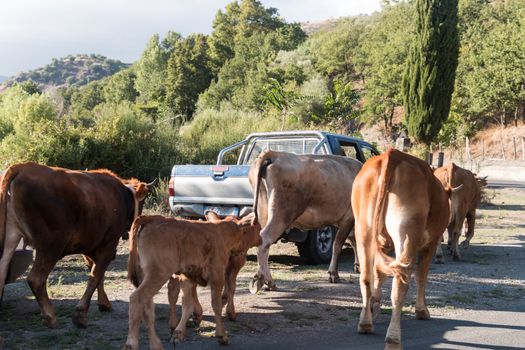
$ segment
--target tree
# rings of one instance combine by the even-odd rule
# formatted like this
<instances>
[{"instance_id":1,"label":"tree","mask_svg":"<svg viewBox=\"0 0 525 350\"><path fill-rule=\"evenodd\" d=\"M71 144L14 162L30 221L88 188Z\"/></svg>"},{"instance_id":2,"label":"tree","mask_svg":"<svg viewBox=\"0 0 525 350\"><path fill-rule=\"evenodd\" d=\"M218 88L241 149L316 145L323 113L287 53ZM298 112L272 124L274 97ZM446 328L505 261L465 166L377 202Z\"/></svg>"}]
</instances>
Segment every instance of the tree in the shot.
<instances>
[{"instance_id":1,"label":"tree","mask_svg":"<svg viewBox=\"0 0 525 350\"><path fill-rule=\"evenodd\" d=\"M195 110L195 105L199 95L208 88L212 79L212 73L209 63L208 46L206 36L199 34L192 34L185 39L178 42L168 62L166 86L166 103L176 115L183 115L183 121L190 120Z\"/></svg>"},{"instance_id":2,"label":"tree","mask_svg":"<svg viewBox=\"0 0 525 350\"><path fill-rule=\"evenodd\" d=\"M405 120L410 135L417 141L428 145L432 142L446 120L450 110L451 98L454 87L455 75L458 59L459 42L457 24L457 12L458 0L416 0L416 36L410 52L403 80L403 97L405 109Z\"/></svg>"}]
</instances>

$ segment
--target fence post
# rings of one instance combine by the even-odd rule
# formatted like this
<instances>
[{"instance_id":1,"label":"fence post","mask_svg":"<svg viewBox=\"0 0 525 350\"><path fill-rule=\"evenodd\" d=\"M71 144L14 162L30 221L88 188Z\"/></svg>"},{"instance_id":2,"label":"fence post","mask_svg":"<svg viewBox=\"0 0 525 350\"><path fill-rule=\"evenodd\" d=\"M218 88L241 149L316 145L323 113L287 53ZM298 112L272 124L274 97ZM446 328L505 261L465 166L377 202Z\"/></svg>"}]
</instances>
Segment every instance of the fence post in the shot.
<instances>
[{"instance_id":1,"label":"fence post","mask_svg":"<svg viewBox=\"0 0 525 350\"><path fill-rule=\"evenodd\" d=\"M444 152L442 150L442 145L443 144L439 143L438 158L438 162L437 166L440 167L442 167L444 162Z\"/></svg>"},{"instance_id":2,"label":"fence post","mask_svg":"<svg viewBox=\"0 0 525 350\"><path fill-rule=\"evenodd\" d=\"M514 136L513 139L513 144L514 160L518 159L517 158L517 153L516 144L516 140Z\"/></svg>"},{"instance_id":3,"label":"fence post","mask_svg":"<svg viewBox=\"0 0 525 350\"><path fill-rule=\"evenodd\" d=\"M470 155L470 149L469 138L467 137L465 137L466 141L465 151L465 155L468 160L470 160L471 156Z\"/></svg>"},{"instance_id":4,"label":"fence post","mask_svg":"<svg viewBox=\"0 0 525 350\"><path fill-rule=\"evenodd\" d=\"M525 137L522 137L522 159L525 160Z\"/></svg>"}]
</instances>

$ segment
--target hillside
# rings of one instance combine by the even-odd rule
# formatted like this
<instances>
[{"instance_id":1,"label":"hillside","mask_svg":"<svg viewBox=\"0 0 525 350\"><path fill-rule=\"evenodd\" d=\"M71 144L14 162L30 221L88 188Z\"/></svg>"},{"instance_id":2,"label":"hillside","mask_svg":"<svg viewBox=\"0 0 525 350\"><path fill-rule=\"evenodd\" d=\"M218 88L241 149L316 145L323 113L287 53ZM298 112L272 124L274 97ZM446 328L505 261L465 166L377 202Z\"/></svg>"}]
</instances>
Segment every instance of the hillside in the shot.
<instances>
[{"instance_id":1,"label":"hillside","mask_svg":"<svg viewBox=\"0 0 525 350\"><path fill-rule=\"evenodd\" d=\"M0 87L0 89L11 86L16 82L23 82L29 80L34 81L41 89L45 89L54 86L54 87L67 85L74 86L79 86L84 85L92 81L99 80L107 76L110 76L123 69L130 66L117 60L109 59L101 55L92 54L88 55L84 54L80 54L75 56L71 55L58 59L53 59L51 63L43 67L27 72L23 72L5 81Z\"/></svg>"}]
</instances>

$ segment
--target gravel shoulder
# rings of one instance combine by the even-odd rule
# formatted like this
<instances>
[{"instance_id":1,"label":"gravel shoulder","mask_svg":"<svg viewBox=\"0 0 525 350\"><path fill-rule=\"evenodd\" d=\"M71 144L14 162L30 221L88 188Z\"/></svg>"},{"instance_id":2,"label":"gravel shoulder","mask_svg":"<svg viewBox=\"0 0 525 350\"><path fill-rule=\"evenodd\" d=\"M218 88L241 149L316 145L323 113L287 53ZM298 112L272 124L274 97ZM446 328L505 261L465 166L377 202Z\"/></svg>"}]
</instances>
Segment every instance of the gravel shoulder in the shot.
<instances>
[{"instance_id":1,"label":"gravel shoulder","mask_svg":"<svg viewBox=\"0 0 525 350\"><path fill-rule=\"evenodd\" d=\"M405 349L522 349L525 343L525 213L525 189L488 189L491 203L478 210L476 232L470 248L463 251L463 261L455 262L447 255L445 265L431 265L427 297L432 321L416 321L414 315L415 285L412 281L402 320L403 338ZM279 287L279 291L264 291L254 296L248 293L248 281L256 270L254 251L250 251L249 260L239 275L236 299L238 320L234 322L226 321L226 327L230 332L230 349L266 349L270 348L303 349L378 349L382 347L391 312L389 297L390 278L383 288L384 300L381 313L375 323L375 333L371 335L358 335L357 330L361 301L357 274L352 272L352 249L344 249L340 269L343 282L339 284L327 283L327 265L310 266L303 265L293 244L278 243L272 247L270 261L273 275ZM38 305L24 279L6 287L3 304L0 310L0 335L5 349L118 349L124 342L127 334L128 300L133 288L126 279L127 241L119 245L118 258L112 263L106 277L106 289L115 309L110 313L100 313L93 299L88 318L88 329L77 329L72 325L70 317L85 287L87 270L78 256L67 257L59 263L50 276L48 288L59 319L59 327L51 331L40 324ZM198 329L189 328L187 341L177 346L178 349L217 349L219 345L213 337L214 326L208 288L200 288L199 294L204 310L204 320ZM156 305L157 330L166 348L170 347L169 341L167 293L164 287L155 298ZM141 347L148 349L146 332L141 330Z\"/></svg>"}]
</instances>

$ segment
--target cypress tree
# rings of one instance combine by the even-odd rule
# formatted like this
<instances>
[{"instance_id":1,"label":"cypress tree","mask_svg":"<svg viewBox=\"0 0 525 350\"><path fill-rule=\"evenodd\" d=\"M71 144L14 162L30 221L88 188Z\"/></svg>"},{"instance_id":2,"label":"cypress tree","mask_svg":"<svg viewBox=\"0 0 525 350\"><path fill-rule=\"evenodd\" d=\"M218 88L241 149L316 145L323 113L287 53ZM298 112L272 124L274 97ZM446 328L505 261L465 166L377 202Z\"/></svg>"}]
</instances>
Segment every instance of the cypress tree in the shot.
<instances>
[{"instance_id":1,"label":"cypress tree","mask_svg":"<svg viewBox=\"0 0 525 350\"><path fill-rule=\"evenodd\" d=\"M417 141L430 145L448 117L450 109L451 98L454 87L455 75L458 59L459 42L457 26L457 14L458 0L416 0L416 37L410 51L403 79L403 96L405 111L405 121L408 129L409 135Z\"/></svg>"}]
</instances>

